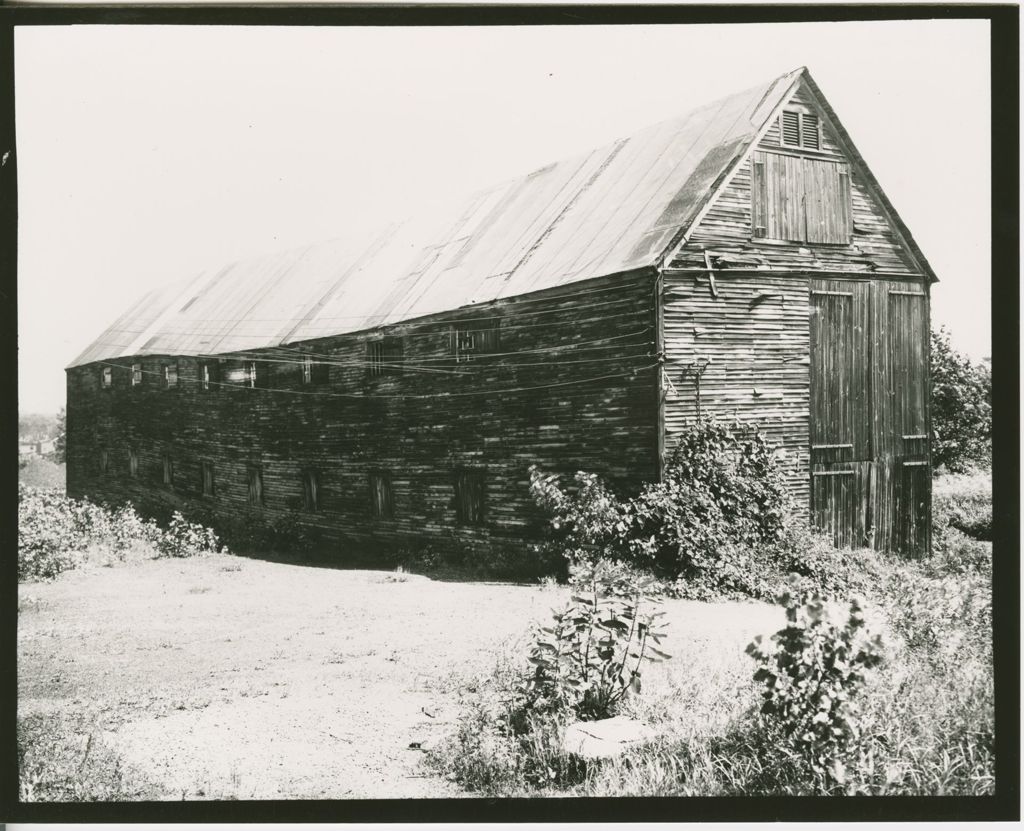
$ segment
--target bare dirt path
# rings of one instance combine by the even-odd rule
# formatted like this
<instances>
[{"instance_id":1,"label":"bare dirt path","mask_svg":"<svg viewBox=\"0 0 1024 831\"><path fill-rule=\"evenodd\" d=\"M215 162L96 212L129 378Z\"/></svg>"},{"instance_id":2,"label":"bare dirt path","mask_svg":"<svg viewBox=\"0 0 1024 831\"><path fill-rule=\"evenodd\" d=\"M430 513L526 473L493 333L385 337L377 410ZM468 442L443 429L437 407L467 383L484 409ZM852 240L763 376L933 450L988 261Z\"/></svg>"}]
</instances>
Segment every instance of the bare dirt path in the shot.
<instances>
[{"instance_id":1,"label":"bare dirt path","mask_svg":"<svg viewBox=\"0 0 1024 831\"><path fill-rule=\"evenodd\" d=\"M489 672L499 651L524 645L530 621L546 617L565 591L526 586L443 582L385 571L348 571L295 566L217 555L190 560L166 560L65 574L51 584L24 584L19 591L19 716L49 713L79 719L125 759L161 785L167 799L374 798L462 796L453 784L432 775L422 764L423 754L409 744L429 747L450 729L458 710L458 692ZM719 648L724 635L732 650L778 622L777 610L760 604L677 604L669 605L673 639L685 639L693 648Z\"/></svg>"}]
</instances>

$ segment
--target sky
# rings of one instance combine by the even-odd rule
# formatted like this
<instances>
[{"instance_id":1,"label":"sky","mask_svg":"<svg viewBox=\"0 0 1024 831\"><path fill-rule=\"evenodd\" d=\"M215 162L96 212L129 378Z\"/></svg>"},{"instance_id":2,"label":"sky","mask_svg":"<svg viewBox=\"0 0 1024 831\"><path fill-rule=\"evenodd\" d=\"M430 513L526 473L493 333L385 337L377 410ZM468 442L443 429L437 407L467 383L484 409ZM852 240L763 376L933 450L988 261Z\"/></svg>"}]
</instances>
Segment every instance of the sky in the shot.
<instances>
[{"instance_id":1,"label":"sky","mask_svg":"<svg viewBox=\"0 0 1024 831\"><path fill-rule=\"evenodd\" d=\"M124 309L150 289L241 258L362 231L593 147L803 65L808 67L941 280L933 289L933 322L949 327L955 345L977 360L990 353L990 121L988 24L985 20L575 27L323 28L128 26L17 27L15 35L15 82L19 215L19 412L55 412L65 401L64 368Z\"/></svg>"}]
</instances>

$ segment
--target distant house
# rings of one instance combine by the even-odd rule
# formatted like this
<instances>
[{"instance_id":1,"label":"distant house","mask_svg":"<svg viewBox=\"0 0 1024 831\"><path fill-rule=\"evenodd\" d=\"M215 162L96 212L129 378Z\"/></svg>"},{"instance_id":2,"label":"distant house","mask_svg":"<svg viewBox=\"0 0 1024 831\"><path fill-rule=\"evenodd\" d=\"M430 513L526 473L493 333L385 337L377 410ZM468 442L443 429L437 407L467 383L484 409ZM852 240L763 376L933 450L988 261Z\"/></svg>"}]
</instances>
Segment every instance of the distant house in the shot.
<instances>
[{"instance_id":1,"label":"distant house","mask_svg":"<svg viewBox=\"0 0 1024 831\"><path fill-rule=\"evenodd\" d=\"M69 494L204 509L217 516L275 520L287 515L338 540L481 545L530 540L543 520L527 493L528 468L595 471L625 489L659 477L674 436L695 418L698 387L704 411L757 424L782 449L790 487L802 511L839 542L920 555L928 550L930 495L928 376L929 292L935 275L808 71L802 69L476 195L453 214L392 225L369 239L343 238L212 270L151 293L122 314L67 370L67 470Z\"/></svg>"}]
</instances>

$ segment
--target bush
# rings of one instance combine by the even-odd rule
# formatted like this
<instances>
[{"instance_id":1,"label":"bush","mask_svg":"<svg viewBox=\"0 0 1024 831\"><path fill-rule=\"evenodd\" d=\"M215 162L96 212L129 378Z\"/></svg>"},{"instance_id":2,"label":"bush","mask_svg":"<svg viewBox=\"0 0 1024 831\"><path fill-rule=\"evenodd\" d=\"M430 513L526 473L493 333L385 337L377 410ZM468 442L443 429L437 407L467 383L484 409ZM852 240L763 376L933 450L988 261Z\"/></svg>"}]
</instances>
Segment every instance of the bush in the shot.
<instances>
[{"instance_id":1,"label":"bush","mask_svg":"<svg viewBox=\"0 0 1024 831\"><path fill-rule=\"evenodd\" d=\"M175 512L166 531L160 534L157 540L157 549L162 556L179 558L196 556L202 553L212 551L218 551L220 547L219 539L214 531L199 524L187 522L180 512Z\"/></svg>"},{"instance_id":2,"label":"bush","mask_svg":"<svg viewBox=\"0 0 1024 831\"><path fill-rule=\"evenodd\" d=\"M568 560L609 560L623 562L690 585L697 596L720 592L757 596L761 586L751 577L761 570L752 565L760 549L783 540L788 500L774 451L762 435L739 424L727 427L711 419L701 419L681 436L666 465L663 482L647 484L636 498L621 500L594 474L577 472L575 494L562 490L556 477L531 467L531 491L536 502L552 515L551 523L555 537L554 545Z\"/></svg>"},{"instance_id":3,"label":"bush","mask_svg":"<svg viewBox=\"0 0 1024 831\"><path fill-rule=\"evenodd\" d=\"M939 546L942 542L942 535L951 527L974 539L984 541L992 541L992 489L991 474L986 471L958 474L937 475L933 485L933 543Z\"/></svg>"},{"instance_id":4,"label":"bush","mask_svg":"<svg viewBox=\"0 0 1024 831\"><path fill-rule=\"evenodd\" d=\"M931 416L933 433L932 448L932 460L936 467L944 465L949 471L962 472L977 463L989 468L991 461L992 418L991 395L991 372L987 365L973 363L951 345L948 331L941 328L931 333Z\"/></svg>"},{"instance_id":5,"label":"bush","mask_svg":"<svg viewBox=\"0 0 1024 831\"><path fill-rule=\"evenodd\" d=\"M639 693L644 661L658 661L671 657L658 648L665 635L656 622L662 614L656 608L661 596L653 578L640 576L620 564L600 561L593 564L582 562L572 569L570 580L573 592L570 602L564 609L555 612L552 625L539 628L529 660L534 668L533 676L523 688L523 698L530 713L569 712L584 720L607 718L615 714L620 702L628 692Z\"/></svg>"},{"instance_id":6,"label":"bush","mask_svg":"<svg viewBox=\"0 0 1024 831\"><path fill-rule=\"evenodd\" d=\"M82 565L89 560L91 550L123 560L129 552L149 553L153 556L193 556L206 551L218 551L219 541L212 531L188 522L179 514L175 514L165 532L152 519L143 519L129 502L115 509L68 497L56 489L45 490L19 486L18 561L19 580L52 579L62 572Z\"/></svg>"},{"instance_id":7,"label":"bush","mask_svg":"<svg viewBox=\"0 0 1024 831\"><path fill-rule=\"evenodd\" d=\"M840 616L820 594L802 592L799 578L794 578L788 590L779 599L786 610L788 626L771 637L772 646L766 648L760 635L746 650L760 664L753 678L764 686L761 712L795 750L810 770L816 790L826 793L844 789L852 754L856 751L860 732L857 696L865 680L865 672L882 661L882 638L867 631L861 601L854 598Z\"/></svg>"}]
</instances>

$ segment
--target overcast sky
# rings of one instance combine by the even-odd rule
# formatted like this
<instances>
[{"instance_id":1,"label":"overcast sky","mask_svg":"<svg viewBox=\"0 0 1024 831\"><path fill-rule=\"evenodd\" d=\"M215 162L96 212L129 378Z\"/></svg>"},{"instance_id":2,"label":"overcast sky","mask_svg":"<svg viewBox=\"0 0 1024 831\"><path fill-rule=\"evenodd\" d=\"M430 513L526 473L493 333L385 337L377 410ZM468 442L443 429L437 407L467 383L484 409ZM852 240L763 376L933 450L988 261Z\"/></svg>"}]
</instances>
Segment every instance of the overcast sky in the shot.
<instances>
[{"instance_id":1,"label":"overcast sky","mask_svg":"<svg viewBox=\"0 0 1024 831\"><path fill-rule=\"evenodd\" d=\"M678 26L455 28L283 28L132 26L20 27L16 30L16 104L19 207L19 411L54 412L65 400L63 368L128 305L150 288L235 259L364 230L437 198L460 195L613 139L806 64L942 280L934 289L933 319L951 328L955 343L977 359L990 354L988 22L982 21L916 21L910 22Z\"/></svg>"}]
</instances>

